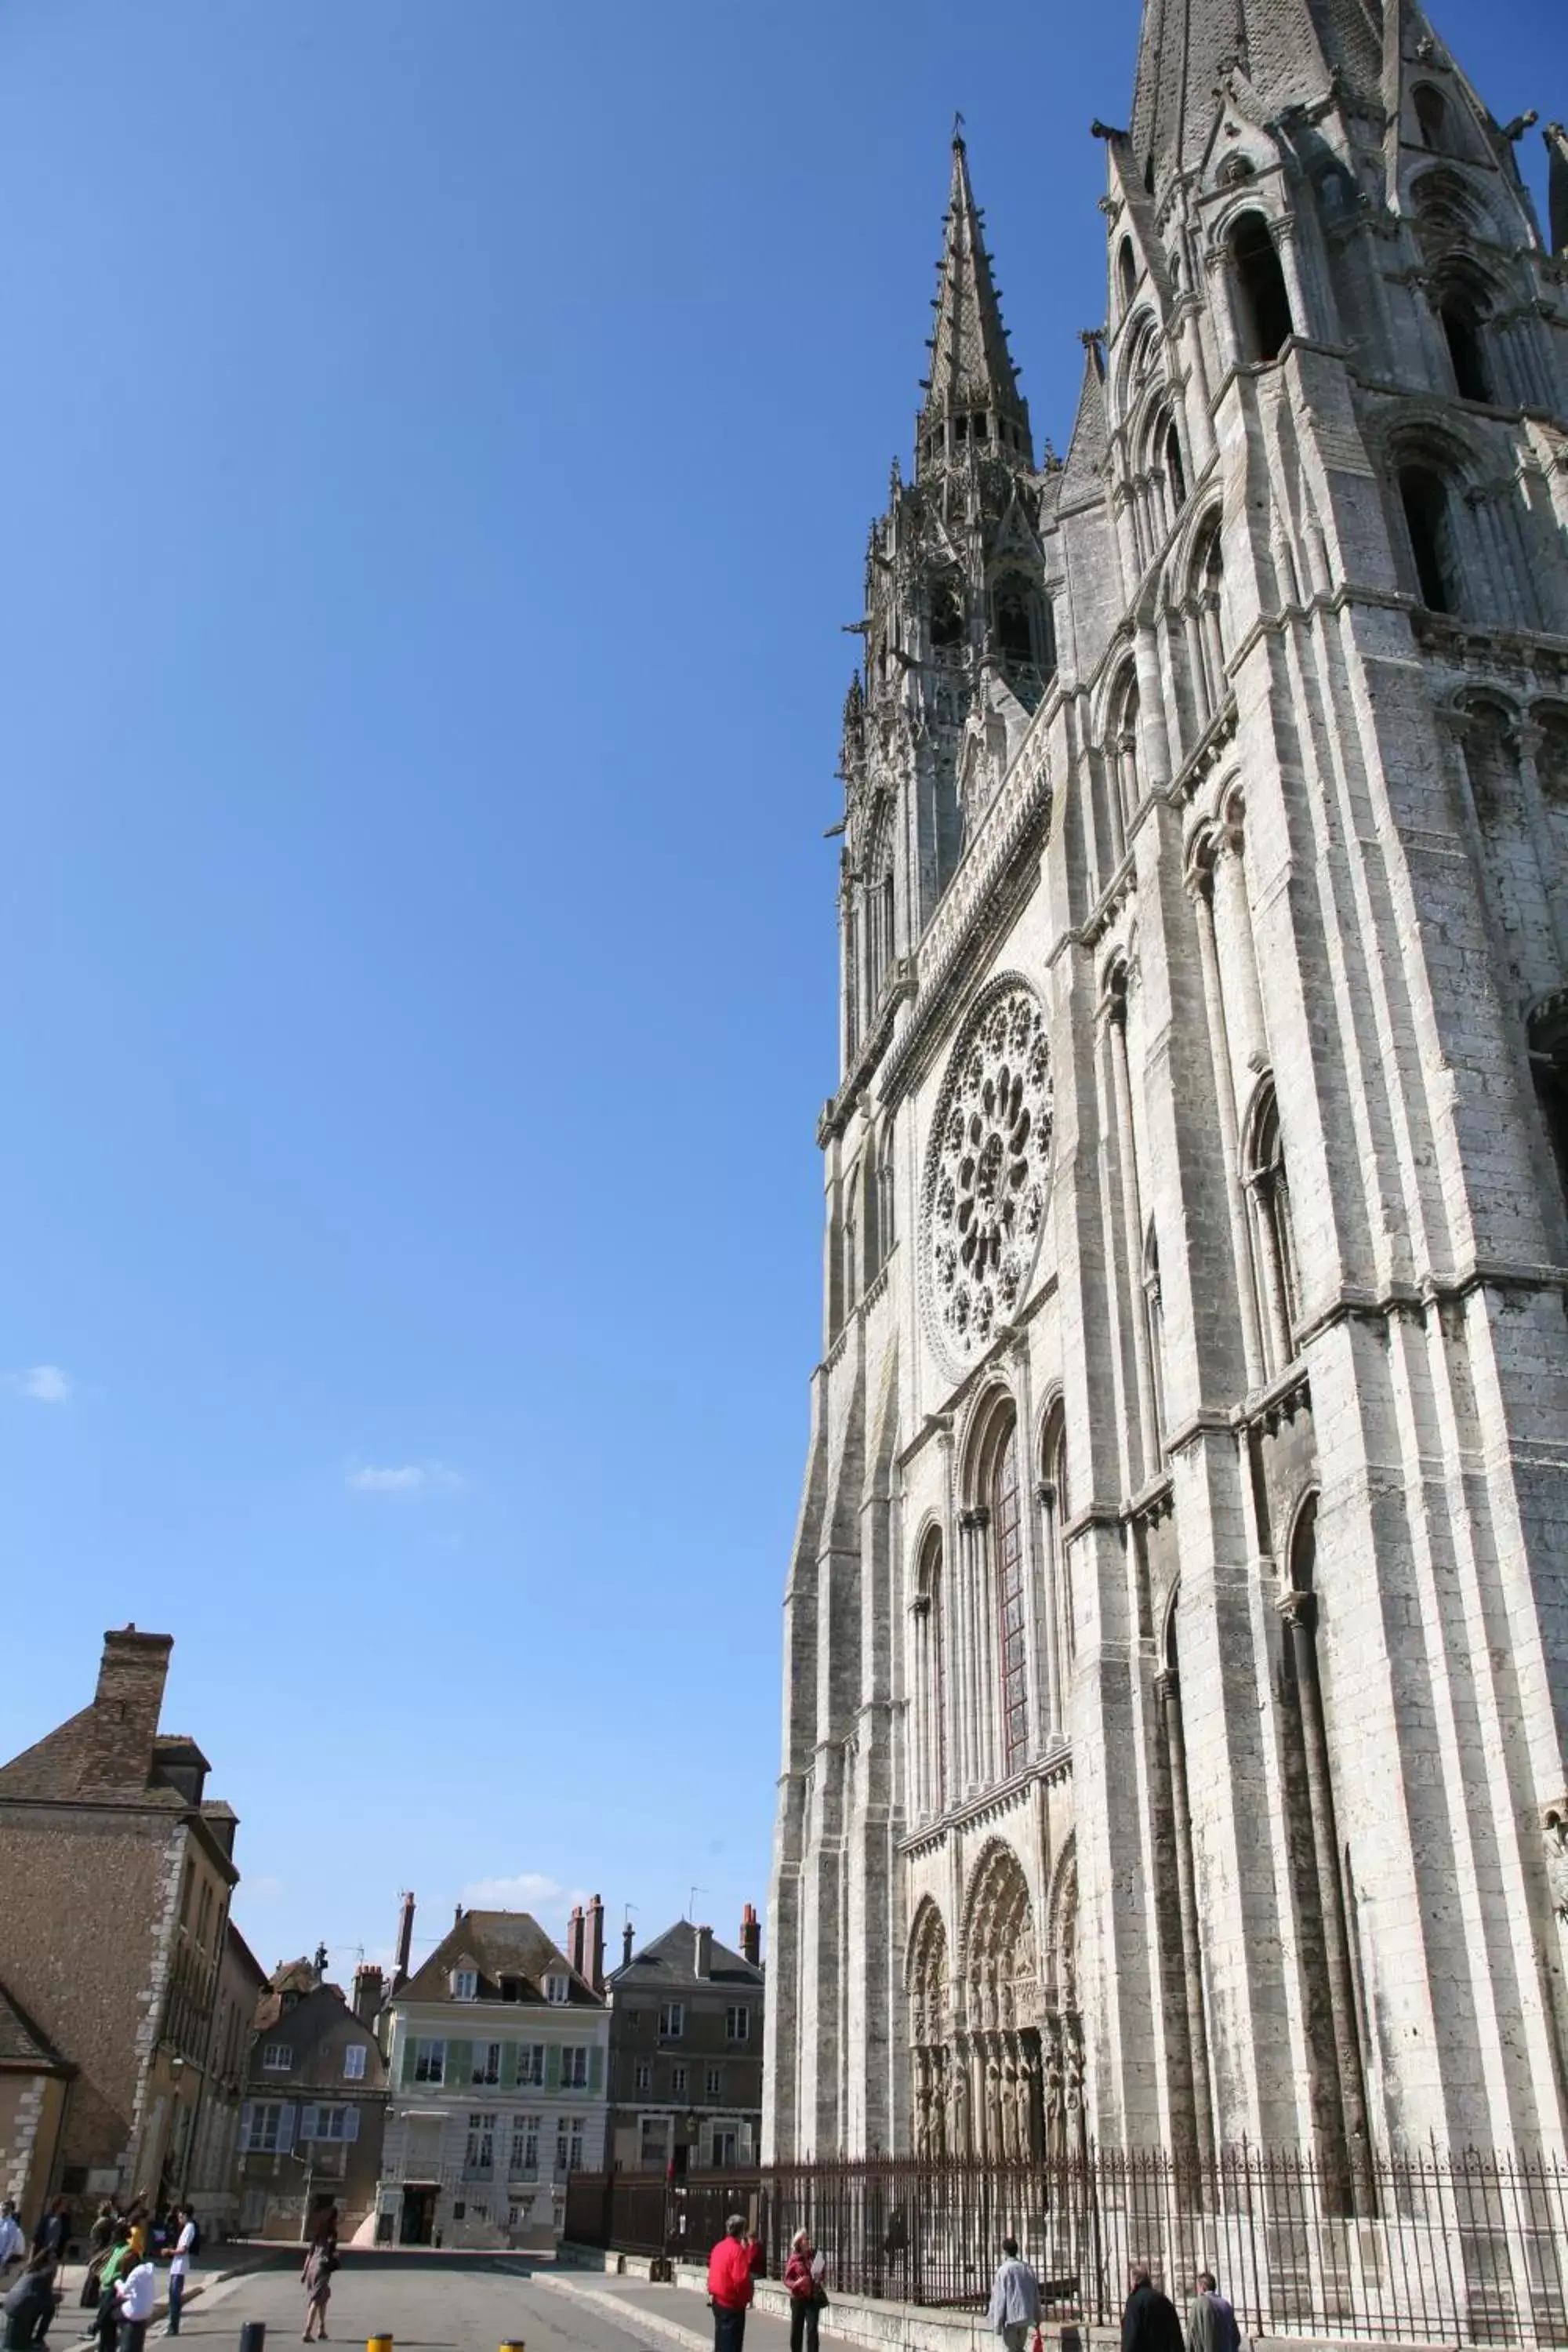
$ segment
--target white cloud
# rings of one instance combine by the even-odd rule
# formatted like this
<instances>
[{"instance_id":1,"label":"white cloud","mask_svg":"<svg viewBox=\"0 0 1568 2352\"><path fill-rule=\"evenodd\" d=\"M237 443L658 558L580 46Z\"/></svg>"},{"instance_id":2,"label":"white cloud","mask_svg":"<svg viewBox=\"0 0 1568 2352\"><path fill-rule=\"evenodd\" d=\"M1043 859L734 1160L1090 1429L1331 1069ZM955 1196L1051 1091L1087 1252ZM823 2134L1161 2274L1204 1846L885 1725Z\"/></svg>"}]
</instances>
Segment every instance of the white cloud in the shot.
<instances>
[{"instance_id":1,"label":"white cloud","mask_svg":"<svg viewBox=\"0 0 1568 2352\"><path fill-rule=\"evenodd\" d=\"M47 1405L62 1405L70 1402L74 1392L74 1384L70 1376L60 1367L51 1364L40 1364L10 1375L10 1383L17 1393L32 1401Z\"/></svg>"},{"instance_id":2,"label":"white cloud","mask_svg":"<svg viewBox=\"0 0 1568 2352\"><path fill-rule=\"evenodd\" d=\"M355 1493L415 1496L463 1491L467 1483L460 1474L440 1462L384 1465L358 1465L350 1467L346 1474L348 1487Z\"/></svg>"},{"instance_id":3,"label":"white cloud","mask_svg":"<svg viewBox=\"0 0 1568 2352\"><path fill-rule=\"evenodd\" d=\"M461 1888L461 1899L465 1906L484 1909L507 1909L563 1913L571 1905L588 1903L588 1892L568 1887L549 1875L535 1872L522 1872L511 1876L481 1879Z\"/></svg>"},{"instance_id":4,"label":"white cloud","mask_svg":"<svg viewBox=\"0 0 1568 2352\"><path fill-rule=\"evenodd\" d=\"M252 1902L268 1903L279 1899L284 1891L284 1883L280 1877L271 1875L247 1875L243 1882L246 1897Z\"/></svg>"}]
</instances>

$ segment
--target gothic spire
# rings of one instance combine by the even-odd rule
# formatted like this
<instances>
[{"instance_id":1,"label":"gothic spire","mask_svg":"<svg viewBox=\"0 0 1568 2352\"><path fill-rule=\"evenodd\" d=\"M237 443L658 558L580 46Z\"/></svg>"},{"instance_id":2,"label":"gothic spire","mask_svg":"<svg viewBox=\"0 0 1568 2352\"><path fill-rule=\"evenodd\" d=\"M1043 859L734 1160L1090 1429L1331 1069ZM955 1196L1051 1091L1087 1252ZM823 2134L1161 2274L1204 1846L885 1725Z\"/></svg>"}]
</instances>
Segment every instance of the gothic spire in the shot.
<instances>
[{"instance_id":1,"label":"gothic spire","mask_svg":"<svg viewBox=\"0 0 1568 2352\"><path fill-rule=\"evenodd\" d=\"M1032 447L1026 404L1019 392L969 173L965 142L955 127L950 197L939 281L931 369L919 436L922 464L938 463L972 441L984 448L1032 465Z\"/></svg>"},{"instance_id":2,"label":"gothic spire","mask_svg":"<svg viewBox=\"0 0 1568 2352\"><path fill-rule=\"evenodd\" d=\"M1210 140L1222 80L1234 68L1239 69L1266 108L1323 97L1335 76L1357 90L1376 96L1382 77L1381 0L1144 0L1130 139L1145 187L1158 197L1174 175L1197 166Z\"/></svg>"}]
</instances>

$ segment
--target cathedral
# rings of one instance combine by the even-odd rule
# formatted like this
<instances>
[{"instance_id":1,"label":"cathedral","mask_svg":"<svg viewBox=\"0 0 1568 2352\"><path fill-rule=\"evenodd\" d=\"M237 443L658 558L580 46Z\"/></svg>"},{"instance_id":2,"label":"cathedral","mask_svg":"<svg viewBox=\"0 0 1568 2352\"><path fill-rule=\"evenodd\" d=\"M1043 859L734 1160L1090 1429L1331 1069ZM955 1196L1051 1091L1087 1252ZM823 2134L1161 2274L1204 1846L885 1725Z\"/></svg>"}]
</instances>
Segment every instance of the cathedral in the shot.
<instances>
[{"instance_id":1,"label":"cathedral","mask_svg":"<svg viewBox=\"0 0 1568 2352\"><path fill-rule=\"evenodd\" d=\"M897 467L867 551L861 659L843 714L840 1076L819 1121L826 1196L824 1342L785 1611L784 1739L773 1872L764 2147L768 2158L1069 2156L1083 2149L1300 2150L1358 2207L1372 2163L1428 2146L1563 2152L1568 2097L1568 134L1547 129L1552 218L1543 230L1515 158L1536 117L1499 123L1416 0L1146 0L1130 121L1105 126L1106 325L1085 336L1081 394L1066 457L1040 451L1010 355L964 144L958 139L911 471Z\"/></svg>"}]
</instances>

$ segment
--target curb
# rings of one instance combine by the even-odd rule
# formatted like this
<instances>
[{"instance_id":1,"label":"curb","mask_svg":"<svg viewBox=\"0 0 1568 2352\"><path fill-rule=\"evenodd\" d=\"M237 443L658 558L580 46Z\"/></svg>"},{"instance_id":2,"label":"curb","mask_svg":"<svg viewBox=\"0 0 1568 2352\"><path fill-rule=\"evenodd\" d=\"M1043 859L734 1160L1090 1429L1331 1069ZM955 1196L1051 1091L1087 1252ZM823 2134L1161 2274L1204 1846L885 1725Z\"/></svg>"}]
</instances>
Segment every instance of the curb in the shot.
<instances>
[{"instance_id":1,"label":"curb","mask_svg":"<svg viewBox=\"0 0 1568 2352\"><path fill-rule=\"evenodd\" d=\"M614 2315L623 2331L635 2335L644 2333L681 2347L684 2352L711 2352L711 2336L658 2314L651 2314L629 2305L625 2298L605 2290L581 2285L565 2278L536 2276L530 2284L572 2298L586 2301Z\"/></svg>"}]
</instances>

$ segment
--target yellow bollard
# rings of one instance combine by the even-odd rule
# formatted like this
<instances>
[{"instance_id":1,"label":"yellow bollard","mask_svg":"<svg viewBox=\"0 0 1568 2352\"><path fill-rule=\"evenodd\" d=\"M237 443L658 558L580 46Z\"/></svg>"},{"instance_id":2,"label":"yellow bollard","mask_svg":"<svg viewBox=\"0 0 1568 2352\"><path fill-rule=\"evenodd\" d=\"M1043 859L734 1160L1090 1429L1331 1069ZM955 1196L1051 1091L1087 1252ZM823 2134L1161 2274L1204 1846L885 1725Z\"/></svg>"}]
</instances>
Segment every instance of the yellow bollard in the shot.
<instances>
[{"instance_id":1,"label":"yellow bollard","mask_svg":"<svg viewBox=\"0 0 1568 2352\"><path fill-rule=\"evenodd\" d=\"M526 2347L523 2339L507 2339L498 2348L498 2352L526 2352Z\"/></svg>"},{"instance_id":2,"label":"yellow bollard","mask_svg":"<svg viewBox=\"0 0 1568 2352\"><path fill-rule=\"evenodd\" d=\"M366 2352L394 2352L394 2338L390 2332L372 2334L366 2340Z\"/></svg>"}]
</instances>

